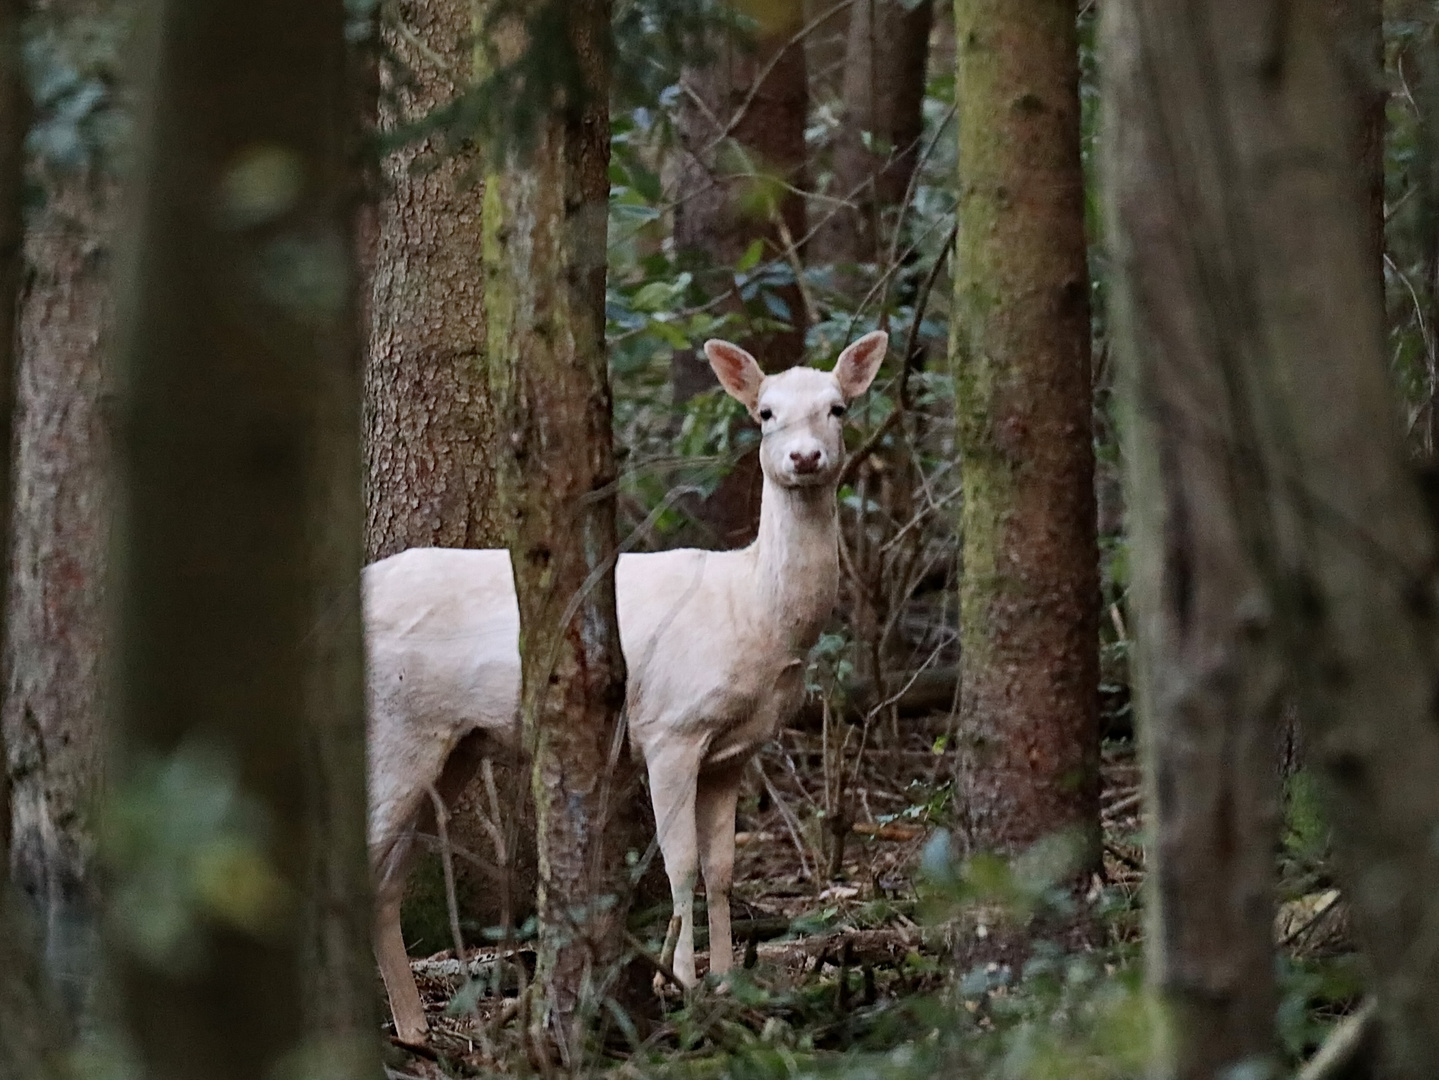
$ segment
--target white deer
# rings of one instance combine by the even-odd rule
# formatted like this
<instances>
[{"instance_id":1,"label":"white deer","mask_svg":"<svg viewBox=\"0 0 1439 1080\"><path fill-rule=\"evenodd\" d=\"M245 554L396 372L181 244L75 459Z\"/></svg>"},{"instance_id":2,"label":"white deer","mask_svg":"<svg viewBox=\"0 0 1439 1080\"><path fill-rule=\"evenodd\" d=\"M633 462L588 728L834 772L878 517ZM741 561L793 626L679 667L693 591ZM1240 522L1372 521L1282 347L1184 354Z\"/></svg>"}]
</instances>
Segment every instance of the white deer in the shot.
<instances>
[{"instance_id":1,"label":"white deer","mask_svg":"<svg viewBox=\"0 0 1439 1080\"><path fill-rule=\"evenodd\" d=\"M733 965L730 913L736 803L743 765L801 705L805 658L833 609L838 575L836 484L844 461L842 419L848 403L868 388L886 352L887 335L874 331L844 349L832 373L802 366L766 377L751 354L728 342L709 340L704 350L722 385L761 425L760 461L764 478L758 538L743 550L721 552L687 549L622 555L615 570L619 627L628 669L626 704L631 745L643 755L672 903L673 972L686 987L696 984L693 932L694 888L702 870L708 898L711 972L723 974ZM520 693L519 619L509 554L503 550L413 549L376 563L364 572L364 601L369 668L370 854L377 890L375 946L400 1041L420 1042L428 1029L401 935L399 909L416 821L453 750L467 735L481 729L513 741Z\"/></svg>"}]
</instances>

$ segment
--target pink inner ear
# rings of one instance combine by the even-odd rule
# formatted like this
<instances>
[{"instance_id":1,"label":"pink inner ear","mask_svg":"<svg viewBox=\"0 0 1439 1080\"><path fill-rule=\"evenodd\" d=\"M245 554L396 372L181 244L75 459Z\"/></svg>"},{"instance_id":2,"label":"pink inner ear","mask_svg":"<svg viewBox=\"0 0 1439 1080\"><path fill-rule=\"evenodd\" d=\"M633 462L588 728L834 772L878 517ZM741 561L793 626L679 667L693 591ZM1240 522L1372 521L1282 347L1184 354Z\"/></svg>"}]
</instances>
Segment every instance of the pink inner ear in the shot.
<instances>
[{"instance_id":1,"label":"pink inner ear","mask_svg":"<svg viewBox=\"0 0 1439 1080\"><path fill-rule=\"evenodd\" d=\"M865 336L844 350L836 367L835 373L843 393L849 398L855 397L864 392L872 381L887 350L888 335L877 331Z\"/></svg>"},{"instance_id":2,"label":"pink inner ear","mask_svg":"<svg viewBox=\"0 0 1439 1080\"><path fill-rule=\"evenodd\" d=\"M724 389L748 408L754 408L763 375L754 359L742 349L728 342L712 340L705 344L704 351Z\"/></svg>"}]
</instances>

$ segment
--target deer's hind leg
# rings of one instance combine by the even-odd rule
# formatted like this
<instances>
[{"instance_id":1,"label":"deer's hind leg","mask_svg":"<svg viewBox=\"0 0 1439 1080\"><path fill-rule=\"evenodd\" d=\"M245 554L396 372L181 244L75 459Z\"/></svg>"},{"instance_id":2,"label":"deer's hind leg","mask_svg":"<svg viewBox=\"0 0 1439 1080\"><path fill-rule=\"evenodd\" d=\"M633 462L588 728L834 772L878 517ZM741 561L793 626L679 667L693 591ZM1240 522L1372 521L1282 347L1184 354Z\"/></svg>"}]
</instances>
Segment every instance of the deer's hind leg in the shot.
<instances>
[{"instance_id":1,"label":"deer's hind leg","mask_svg":"<svg viewBox=\"0 0 1439 1080\"><path fill-rule=\"evenodd\" d=\"M373 947L389 1000L398 1040L412 1044L423 1044L429 1027L410 966L401 928L401 907L417 826L429 805L429 789L439 783L452 749L440 743L413 738L394 740L394 726L377 732L382 737L372 739L370 775L372 801L369 824L369 854L375 888Z\"/></svg>"}]
</instances>

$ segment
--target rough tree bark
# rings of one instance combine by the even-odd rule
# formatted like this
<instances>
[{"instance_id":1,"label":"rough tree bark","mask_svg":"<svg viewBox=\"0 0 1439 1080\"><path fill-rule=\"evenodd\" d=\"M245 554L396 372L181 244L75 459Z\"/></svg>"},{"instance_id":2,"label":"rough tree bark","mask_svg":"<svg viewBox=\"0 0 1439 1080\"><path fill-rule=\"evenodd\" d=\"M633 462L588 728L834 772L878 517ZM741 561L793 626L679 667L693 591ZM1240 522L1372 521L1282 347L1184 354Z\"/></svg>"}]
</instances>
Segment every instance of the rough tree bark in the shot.
<instances>
[{"instance_id":1,"label":"rough tree bark","mask_svg":"<svg viewBox=\"0 0 1439 1080\"><path fill-rule=\"evenodd\" d=\"M495 488L495 412L485 366L486 330L482 252L484 180L479 149L434 135L407 142L384 158L369 296L369 348L365 376L367 550L369 562L412 547L496 547L504 543ZM379 18L384 53L378 121L382 137L394 138L464 92L476 78L474 37L489 0L405 0L383 7ZM508 914L521 920L529 913L534 880L532 825L526 820L496 823L506 830L509 898L465 859L455 862L459 902L465 916L493 927ZM439 856L421 847L406 912L406 937L431 952L451 944ZM481 820L490 813L488 794L478 776L456 775L449 836L458 847L494 861L497 852ZM481 745L472 758L494 757L497 786L506 800L524 799L528 781L507 752Z\"/></svg>"},{"instance_id":2,"label":"rough tree bark","mask_svg":"<svg viewBox=\"0 0 1439 1080\"><path fill-rule=\"evenodd\" d=\"M702 293L710 297L728 296L727 309L742 312L734 268L754 241L762 244L761 266L771 261L794 270L807 229L804 191L808 83L805 46L794 38L805 24L802 0L727 0L734 12L753 19L753 36L716 35L713 61L685 72L679 121L680 159L673 242L680 262L693 270ZM756 534L762 481L756 453L743 456L708 499L687 507L704 532L698 541L706 546L735 547L751 542ZM803 294L796 283L769 287L787 310L787 328L762 330L753 327L731 336L756 356L767 371L780 371L803 361L807 323ZM672 392L677 405L718 384L707 362L698 350L676 351L671 367ZM765 318L776 318L766 307Z\"/></svg>"},{"instance_id":3,"label":"rough tree bark","mask_svg":"<svg viewBox=\"0 0 1439 1080\"><path fill-rule=\"evenodd\" d=\"M1383 315L1373 283L1368 192L1353 159L1361 116L1323 0L1119 0L1103 5L1108 220L1112 223L1130 426L1137 598L1141 601L1146 724L1157 725L1153 787L1160 931L1153 939L1161 990L1178 1010L1163 1075L1209 1078L1220 1066L1270 1052L1272 989L1268 986L1269 830L1248 831L1271 814L1272 794L1247 773L1250 732L1267 714L1266 667L1277 659L1289 672L1306 727L1306 758L1325 777L1345 888L1378 992L1389 1075L1418 1080L1439 1060L1439 953L1431 944L1438 923L1439 733L1432 718L1437 683L1434 525L1403 447L1384 355ZM1235 882L1207 881L1204 893L1167 888L1164 861L1190 842L1184 831L1200 827L1199 843L1254 846L1228 855ZM1182 771L1184 743L1194 738L1212 762L1221 753L1228 778L1201 794ZM1193 685L1158 668L1173 645L1192 649ZM1189 711L1206 691L1225 695L1237 709L1223 718Z\"/></svg>"},{"instance_id":4,"label":"rough tree bark","mask_svg":"<svg viewBox=\"0 0 1439 1080\"><path fill-rule=\"evenodd\" d=\"M23 253L22 176L24 138L30 116L21 59L21 27L24 5L20 0L0 2L0 446L10 447L14 401L16 314ZM9 795L5 769L0 767L0 1080L49 1080L62 1077L61 1059L62 1043L54 1029L41 975L11 890L8 872L10 828ZM8 453L0 462L0 543L9 536L2 528L9 518L12 463ZM8 578L8 562L0 549L0 597L5 595L3 580ZM0 726L0 765L6 761L4 731Z\"/></svg>"},{"instance_id":5,"label":"rough tree bark","mask_svg":"<svg viewBox=\"0 0 1439 1080\"><path fill-rule=\"evenodd\" d=\"M320 726L355 731L359 520L352 495L338 494L354 477L356 448L326 442L353 434L355 376L348 98L342 0L171 2L154 5L146 45L151 78L138 155L143 167L125 281L119 385L115 758L107 819L114 827L111 910L105 926L121 1021L148 1077L249 1077L335 1065L325 1033L308 1029L301 999L307 948L302 898L317 864L310 811L357 781L311 775L308 745ZM312 725L313 696L322 688L336 695L333 714ZM349 831L326 841L358 854L363 834ZM325 603L345 629L316 625L316 609ZM167 901L180 904L165 921L150 921ZM360 817L346 801L345 822L358 831ZM316 632L335 635L328 647L309 643ZM379 1071L372 1053L354 1074ZM322 654L335 670L311 669ZM332 514L355 514L343 529Z\"/></svg>"},{"instance_id":6,"label":"rough tree bark","mask_svg":"<svg viewBox=\"0 0 1439 1080\"><path fill-rule=\"evenodd\" d=\"M481 243L484 189L477 150L433 136L410 142L386 158L383 168L385 187L371 293L372 332L366 373L367 543L370 561L416 546L492 547L501 537L492 484L494 419L484 372L485 327ZM472 79L474 27L484 6L472 0L402 0L382 20L385 47L396 58L382 68L381 132L392 135L454 98Z\"/></svg>"},{"instance_id":7,"label":"rough tree bark","mask_svg":"<svg viewBox=\"0 0 1439 1080\"><path fill-rule=\"evenodd\" d=\"M0 717L7 739L13 820L11 866L16 885L40 919L46 968L65 997L65 1014L73 1021L88 1010L95 971L97 898L93 864L94 810L102 779L99 730L109 514L107 431L102 409L111 306L109 269L118 195L109 146L87 146L85 164L40 159L33 168L46 197L29 221L25 245L27 269L20 302L17 401L13 447L15 472L4 671L5 695ZM85 54L97 36L121 33L119 14L109 0L59 0L41 7L35 36L49 48L48 62L65 62L97 80L114 75Z\"/></svg>"},{"instance_id":8,"label":"rough tree bark","mask_svg":"<svg viewBox=\"0 0 1439 1080\"><path fill-rule=\"evenodd\" d=\"M503 494L519 601L523 682L522 707L538 824L540 948L536 984L545 996L538 1017L569 1068L579 1067L585 1026L614 985L624 950L623 931L629 900L622 821L632 803L633 779L622 723L625 671L616 618L612 554L617 551L610 393L604 335L609 139L608 92L611 49L608 0L569 0L563 22L565 42L546 41L559 63L576 64L584 100L555 101L526 160L512 159L486 195L486 266L492 381L507 429Z\"/></svg>"},{"instance_id":9,"label":"rough tree bark","mask_svg":"<svg viewBox=\"0 0 1439 1080\"><path fill-rule=\"evenodd\" d=\"M24 217L23 212L23 147L30 119L30 104L22 63L21 42L25 0L0 0L0 446L7 449L0 463L0 598L8 598L10 521L13 492L13 456L9 451L13 440L17 359L16 334L19 289L23 266ZM8 755L5 751L5 725L0 722L0 879L8 883L10 876L11 817ZM5 618L0 610L0 656L4 653Z\"/></svg>"},{"instance_id":10,"label":"rough tree bark","mask_svg":"<svg viewBox=\"0 0 1439 1080\"><path fill-rule=\"evenodd\" d=\"M1072 833L1081 844L1080 865L1090 865L1098 856L1098 582L1090 414L1090 329L1080 147L1075 4L1064 0L957 0L960 189L952 359L956 385L964 506L962 517L964 570L960 587L962 676L958 786L972 849L1013 853L1052 833Z\"/></svg>"},{"instance_id":11,"label":"rough tree bark","mask_svg":"<svg viewBox=\"0 0 1439 1080\"><path fill-rule=\"evenodd\" d=\"M919 156L929 39L935 8L930 0L911 5L901 0L857 0L851 9L843 75L842 123L835 146L833 195L853 205L835 210L826 209L827 220L817 228L814 241L815 255L820 261L853 264L875 263L888 247L898 210L904 199Z\"/></svg>"}]
</instances>

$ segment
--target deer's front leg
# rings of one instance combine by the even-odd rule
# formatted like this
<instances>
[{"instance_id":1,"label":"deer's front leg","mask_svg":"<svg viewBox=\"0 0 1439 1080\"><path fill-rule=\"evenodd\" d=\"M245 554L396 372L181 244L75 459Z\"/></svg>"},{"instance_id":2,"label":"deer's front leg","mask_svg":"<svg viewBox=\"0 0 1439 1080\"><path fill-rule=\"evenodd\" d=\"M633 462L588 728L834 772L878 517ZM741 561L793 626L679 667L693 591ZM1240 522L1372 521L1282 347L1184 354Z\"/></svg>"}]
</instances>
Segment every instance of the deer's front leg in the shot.
<instances>
[{"instance_id":1,"label":"deer's front leg","mask_svg":"<svg viewBox=\"0 0 1439 1080\"><path fill-rule=\"evenodd\" d=\"M672 895L673 915L666 941L666 955L673 941L673 957L667 956L679 981L687 988L696 984L693 935L694 892L698 871L696 819L696 797L698 770L698 752L684 747L657 754L648 764L649 781L659 844Z\"/></svg>"},{"instance_id":2,"label":"deer's front leg","mask_svg":"<svg viewBox=\"0 0 1439 1080\"><path fill-rule=\"evenodd\" d=\"M733 958L731 931L730 897L735 847L735 812L744 765L724 765L701 774L698 781L696 809L699 856L705 884L710 935L710 972L722 975L731 969Z\"/></svg>"}]
</instances>

